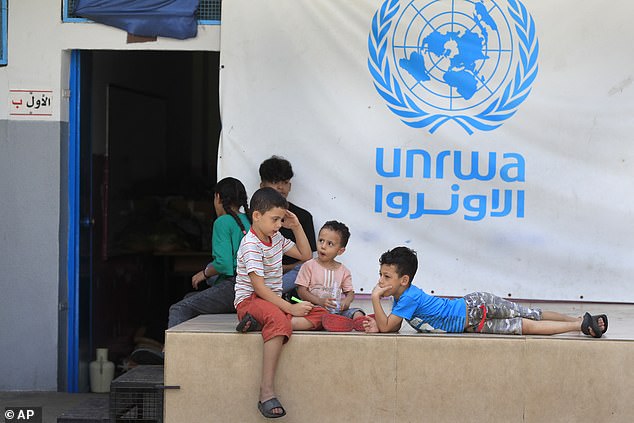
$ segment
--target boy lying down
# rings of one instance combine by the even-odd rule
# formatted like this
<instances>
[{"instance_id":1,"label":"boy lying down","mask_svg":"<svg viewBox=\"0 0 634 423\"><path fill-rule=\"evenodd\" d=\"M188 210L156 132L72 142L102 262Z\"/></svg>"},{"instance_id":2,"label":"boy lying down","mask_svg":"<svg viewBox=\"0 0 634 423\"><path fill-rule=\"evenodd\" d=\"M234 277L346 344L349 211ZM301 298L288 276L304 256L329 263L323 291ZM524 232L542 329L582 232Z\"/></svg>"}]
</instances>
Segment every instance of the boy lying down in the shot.
<instances>
[{"instance_id":1,"label":"boy lying down","mask_svg":"<svg viewBox=\"0 0 634 423\"><path fill-rule=\"evenodd\" d=\"M442 298L429 295L412 283L418 267L416 252L406 247L397 247L382 254L379 260L380 268L378 284L373 289L371 298L374 310L374 317L366 316L363 324L366 332L398 332L404 319L417 331L466 332L495 334L536 335L550 335L576 331L581 331L585 334L599 339L607 331L608 323L607 315L603 314L593 316L588 313L578 318L550 311L526 307L486 292L473 292L461 298L453 299ZM380 304L381 297L394 297L393 308L388 316Z\"/></svg>"}]
</instances>

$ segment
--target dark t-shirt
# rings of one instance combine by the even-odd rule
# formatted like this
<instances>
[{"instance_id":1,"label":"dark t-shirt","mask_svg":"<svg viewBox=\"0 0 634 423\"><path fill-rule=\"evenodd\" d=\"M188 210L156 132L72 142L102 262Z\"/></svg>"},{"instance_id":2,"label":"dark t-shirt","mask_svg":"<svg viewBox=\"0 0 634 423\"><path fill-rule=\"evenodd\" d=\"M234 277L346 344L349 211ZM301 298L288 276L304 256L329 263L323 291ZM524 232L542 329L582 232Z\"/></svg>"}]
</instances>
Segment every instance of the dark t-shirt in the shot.
<instances>
[{"instance_id":1,"label":"dark t-shirt","mask_svg":"<svg viewBox=\"0 0 634 423\"><path fill-rule=\"evenodd\" d=\"M296 215L308 239L312 251L315 252L317 248L316 247L315 230L314 228L312 215L308 211L297 206L290 202L289 203L289 210ZM280 233L286 238L295 242L295 238L291 229L281 228ZM291 257L285 255L283 258L283 265L292 264L299 261Z\"/></svg>"}]
</instances>

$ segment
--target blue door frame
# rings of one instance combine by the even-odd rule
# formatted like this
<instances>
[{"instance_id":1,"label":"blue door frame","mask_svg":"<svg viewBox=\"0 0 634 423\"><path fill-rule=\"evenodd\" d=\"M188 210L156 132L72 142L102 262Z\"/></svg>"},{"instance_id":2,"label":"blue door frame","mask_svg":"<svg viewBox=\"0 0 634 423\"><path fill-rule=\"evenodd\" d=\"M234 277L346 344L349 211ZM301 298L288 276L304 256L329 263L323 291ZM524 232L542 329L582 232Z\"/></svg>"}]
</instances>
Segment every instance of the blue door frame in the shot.
<instances>
[{"instance_id":1,"label":"blue door frame","mask_svg":"<svg viewBox=\"0 0 634 423\"><path fill-rule=\"evenodd\" d=\"M78 392L79 376L79 258L80 204L80 118L81 70L80 51L74 49L71 53L70 74L69 130L68 167L68 228L67 273L68 277L67 350L67 392Z\"/></svg>"}]
</instances>

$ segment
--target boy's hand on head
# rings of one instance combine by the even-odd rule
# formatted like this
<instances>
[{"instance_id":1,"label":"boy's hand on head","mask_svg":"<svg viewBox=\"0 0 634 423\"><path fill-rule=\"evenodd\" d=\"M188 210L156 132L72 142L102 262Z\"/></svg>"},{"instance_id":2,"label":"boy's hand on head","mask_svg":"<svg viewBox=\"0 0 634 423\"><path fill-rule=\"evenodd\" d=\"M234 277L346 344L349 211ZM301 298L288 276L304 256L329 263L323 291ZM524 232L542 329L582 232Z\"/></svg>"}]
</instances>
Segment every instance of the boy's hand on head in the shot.
<instances>
[{"instance_id":1,"label":"boy's hand on head","mask_svg":"<svg viewBox=\"0 0 634 423\"><path fill-rule=\"evenodd\" d=\"M300 226L300 224L299 220L296 215L288 210L286 210L284 218L282 223L282 227L289 229L293 229L299 226Z\"/></svg>"},{"instance_id":2,"label":"boy's hand on head","mask_svg":"<svg viewBox=\"0 0 634 423\"><path fill-rule=\"evenodd\" d=\"M380 284L376 284L372 291L372 297L376 297L379 298L383 297L385 292L389 290L392 287L388 286L384 287L383 288L378 285Z\"/></svg>"},{"instance_id":3,"label":"boy's hand on head","mask_svg":"<svg viewBox=\"0 0 634 423\"><path fill-rule=\"evenodd\" d=\"M313 308L313 304L307 301L301 301L303 302L296 303L292 305L290 310L290 314L297 317L303 317L307 315L312 309Z\"/></svg>"}]
</instances>

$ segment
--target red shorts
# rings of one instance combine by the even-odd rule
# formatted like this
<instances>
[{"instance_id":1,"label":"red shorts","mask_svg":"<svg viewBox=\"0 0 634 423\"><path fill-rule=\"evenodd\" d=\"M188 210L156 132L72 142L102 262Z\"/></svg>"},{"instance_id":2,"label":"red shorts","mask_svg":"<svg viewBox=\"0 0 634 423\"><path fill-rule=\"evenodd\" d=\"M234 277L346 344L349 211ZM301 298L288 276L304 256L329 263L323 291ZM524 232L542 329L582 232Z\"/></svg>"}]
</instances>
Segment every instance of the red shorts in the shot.
<instances>
[{"instance_id":1,"label":"red shorts","mask_svg":"<svg viewBox=\"0 0 634 423\"><path fill-rule=\"evenodd\" d=\"M284 342L287 342L292 333L292 327L291 320L293 316L283 311L276 305L259 297L255 294L253 294L239 303L236 308L238 319L241 320L247 312L256 319L262 326L262 335L265 342L276 336L285 336ZM310 321L313 326L313 330L318 330L322 329L321 317L329 312L325 309L316 305L305 318Z\"/></svg>"}]
</instances>

